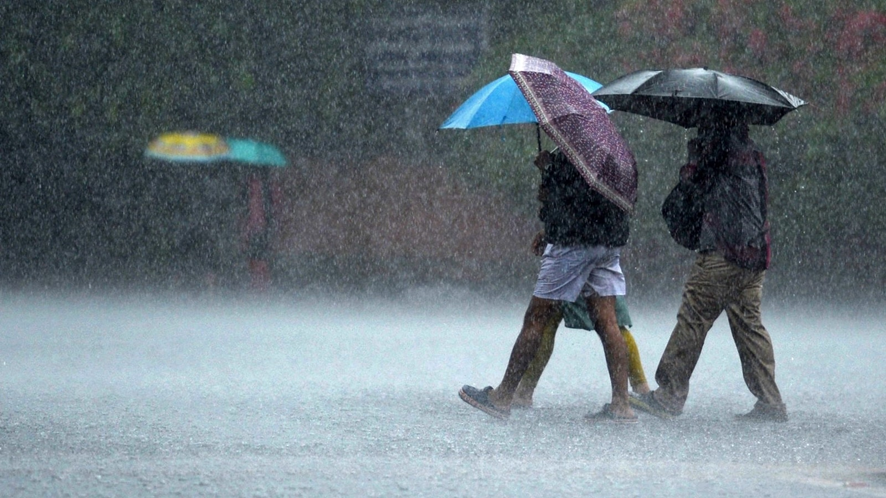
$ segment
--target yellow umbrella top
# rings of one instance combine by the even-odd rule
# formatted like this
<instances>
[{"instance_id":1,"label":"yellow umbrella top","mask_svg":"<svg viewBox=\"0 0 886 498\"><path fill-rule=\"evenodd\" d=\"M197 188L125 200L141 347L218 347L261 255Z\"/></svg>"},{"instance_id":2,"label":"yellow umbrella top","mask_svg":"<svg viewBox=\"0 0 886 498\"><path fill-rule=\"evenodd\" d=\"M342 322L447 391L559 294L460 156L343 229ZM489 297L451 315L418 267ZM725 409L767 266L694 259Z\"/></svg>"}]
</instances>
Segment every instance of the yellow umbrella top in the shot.
<instances>
[{"instance_id":1,"label":"yellow umbrella top","mask_svg":"<svg viewBox=\"0 0 886 498\"><path fill-rule=\"evenodd\" d=\"M213 134L190 132L171 132L162 134L150 142L146 151L147 155L155 158L173 161L211 161L226 158L230 152L230 147L224 138Z\"/></svg>"}]
</instances>

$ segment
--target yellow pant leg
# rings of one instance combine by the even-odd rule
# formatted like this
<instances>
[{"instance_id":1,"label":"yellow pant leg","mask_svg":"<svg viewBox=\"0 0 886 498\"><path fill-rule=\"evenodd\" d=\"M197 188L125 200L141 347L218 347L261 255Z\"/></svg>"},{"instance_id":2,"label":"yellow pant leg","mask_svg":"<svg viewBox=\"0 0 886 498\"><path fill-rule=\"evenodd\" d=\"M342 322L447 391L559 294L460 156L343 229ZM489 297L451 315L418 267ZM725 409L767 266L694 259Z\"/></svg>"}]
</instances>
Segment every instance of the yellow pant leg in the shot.
<instances>
[{"instance_id":1,"label":"yellow pant leg","mask_svg":"<svg viewBox=\"0 0 886 498\"><path fill-rule=\"evenodd\" d=\"M629 329L625 327L619 327L626 344L628 354L629 372L628 374L631 387L636 391L637 387L642 385L646 385L647 382L643 368L638 347Z\"/></svg>"}]
</instances>

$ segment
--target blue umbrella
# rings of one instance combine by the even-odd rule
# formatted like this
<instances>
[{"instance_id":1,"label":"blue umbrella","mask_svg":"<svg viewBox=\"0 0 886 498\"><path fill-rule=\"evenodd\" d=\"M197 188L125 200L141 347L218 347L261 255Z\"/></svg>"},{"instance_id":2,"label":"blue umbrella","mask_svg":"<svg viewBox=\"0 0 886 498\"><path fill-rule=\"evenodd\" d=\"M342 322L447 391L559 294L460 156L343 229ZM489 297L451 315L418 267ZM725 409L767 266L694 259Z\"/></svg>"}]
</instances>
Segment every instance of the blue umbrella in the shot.
<instances>
[{"instance_id":1,"label":"blue umbrella","mask_svg":"<svg viewBox=\"0 0 886 498\"><path fill-rule=\"evenodd\" d=\"M506 124L537 123L537 119L525 98L510 75L506 75L486 85L469 98L441 125L440 129L466 129ZM600 83L581 75L567 72L566 74L580 83L591 93L601 87Z\"/></svg>"},{"instance_id":2,"label":"blue umbrella","mask_svg":"<svg viewBox=\"0 0 886 498\"><path fill-rule=\"evenodd\" d=\"M440 129L466 129L508 124L533 123L538 123L535 115L521 92L512 77L508 74L491 82L472 95L441 125ZM579 74L566 72L566 74L576 80L591 93L601 87L600 83ZM540 132L537 128L539 147L541 151ZM600 105L609 111L608 107L601 103Z\"/></svg>"}]
</instances>

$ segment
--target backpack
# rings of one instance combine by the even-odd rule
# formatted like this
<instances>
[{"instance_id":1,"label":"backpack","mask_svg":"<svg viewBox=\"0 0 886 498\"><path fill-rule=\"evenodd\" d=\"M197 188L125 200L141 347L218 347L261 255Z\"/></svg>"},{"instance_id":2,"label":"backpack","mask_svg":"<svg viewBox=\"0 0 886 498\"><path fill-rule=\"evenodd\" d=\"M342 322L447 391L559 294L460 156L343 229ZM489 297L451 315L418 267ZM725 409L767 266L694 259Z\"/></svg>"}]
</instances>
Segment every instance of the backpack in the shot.
<instances>
[{"instance_id":1,"label":"backpack","mask_svg":"<svg viewBox=\"0 0 886 498\"><path fill-rule=\"evenodd\" d=\"M698 249L703 215L706 190L702 185L693 182L679 181L663 202L661 211L670 235L677 243L686 248L692 250Z\"/></svg>"}]
</instances>

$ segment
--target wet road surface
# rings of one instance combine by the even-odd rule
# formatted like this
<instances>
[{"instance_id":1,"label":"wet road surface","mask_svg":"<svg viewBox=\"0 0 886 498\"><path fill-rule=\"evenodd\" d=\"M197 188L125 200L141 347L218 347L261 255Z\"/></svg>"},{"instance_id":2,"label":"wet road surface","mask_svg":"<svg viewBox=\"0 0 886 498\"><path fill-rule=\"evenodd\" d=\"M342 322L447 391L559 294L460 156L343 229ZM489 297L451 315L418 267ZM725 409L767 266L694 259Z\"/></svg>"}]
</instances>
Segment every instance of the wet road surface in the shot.
<instances>
[{"instance_id":1,"label":"wet road surface","mask_svg":"<svg viewBox=\"0 0 886 498\"><path fill-rule=\"evenodd\" d=\"M881 312L830 312L813 307L765 310L764 320L775 341L778 380L792 416L786 424L751 424L734 421L733 415L750 409L754 401L742 382L737 356L724 320L713 328L693 379L693 388L683 416L666 422L642 414L634 426L593 425L581 418L608 400L608 382L600 344L591 333L561 329L553 358L539 386L534 410L515 411L507 423L498 422L458 400L457 389L465 383L481 387L499 381L522 318L523 303L491 303L480 298L422 293L399 302L295 299L270 302L236 302L231 300L5 296L0 304L0 495L9 496L515 496L886 496L886 389L878 379L886 354L886 330ZM633 307L634 330L650 380L673 323L676 306Z\"/></svg>"}]
</instances>

